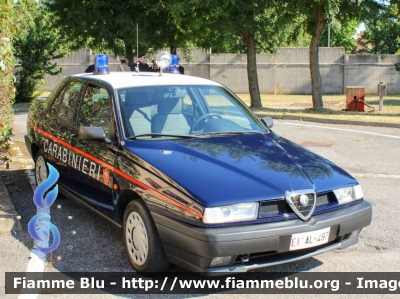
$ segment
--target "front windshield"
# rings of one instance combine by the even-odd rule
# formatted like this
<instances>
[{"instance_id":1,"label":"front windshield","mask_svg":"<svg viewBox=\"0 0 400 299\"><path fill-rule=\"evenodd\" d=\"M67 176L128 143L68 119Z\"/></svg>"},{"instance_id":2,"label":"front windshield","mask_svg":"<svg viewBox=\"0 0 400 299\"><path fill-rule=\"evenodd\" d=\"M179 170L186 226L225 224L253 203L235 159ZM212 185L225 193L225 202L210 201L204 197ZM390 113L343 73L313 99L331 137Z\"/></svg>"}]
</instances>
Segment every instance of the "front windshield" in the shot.
<instances>
[{"instance_id":1,"label":"front windshield","mask_svg":"<svg viewBox=\"0 0 400 299\"><path fill-rule=\"evenodd\" d=\"M212 134L224 135L224 133L239 134L266 133L267 129L262 124L250 111L250 110L232 95L225 88L216 86L192 86L153 86L118 89L117 93L124 130L125 138L139 139L162 138L166 139L177 138L181 136L212 136Z\"/></svg>"}]
</instances>

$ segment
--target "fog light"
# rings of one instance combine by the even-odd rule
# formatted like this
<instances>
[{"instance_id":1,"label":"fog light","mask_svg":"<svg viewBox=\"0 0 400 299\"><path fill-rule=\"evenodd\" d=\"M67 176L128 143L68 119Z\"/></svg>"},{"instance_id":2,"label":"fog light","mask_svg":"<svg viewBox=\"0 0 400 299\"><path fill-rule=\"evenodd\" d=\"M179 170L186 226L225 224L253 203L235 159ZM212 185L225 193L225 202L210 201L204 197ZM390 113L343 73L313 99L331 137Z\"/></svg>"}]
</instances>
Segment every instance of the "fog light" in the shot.
<instances>
[{"instance_id":1,"label":"fog light","mask_svg":"<svg viewBox=\"0 0 400 299\"><path fill-rule=\"evenodd\" d=\"M214 257L211 262L210 265L210 267L222 266L227 265L230 263L232 257L230 256L227 256L223 257Z\"/></svg>"}]
</instances>

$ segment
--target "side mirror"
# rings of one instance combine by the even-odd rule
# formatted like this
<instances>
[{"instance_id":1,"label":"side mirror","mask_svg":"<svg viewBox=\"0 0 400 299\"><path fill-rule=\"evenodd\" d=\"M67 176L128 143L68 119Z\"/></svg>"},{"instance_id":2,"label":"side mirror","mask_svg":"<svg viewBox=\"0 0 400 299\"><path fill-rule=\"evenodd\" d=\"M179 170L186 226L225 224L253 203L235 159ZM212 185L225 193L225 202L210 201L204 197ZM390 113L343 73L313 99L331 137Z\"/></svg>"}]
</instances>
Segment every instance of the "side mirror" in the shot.
<instances>
[{"instance_id":1,"label":"side mirror","mask_svg":"<svg viewBox=\"0 0 400 299\"><path fill-rule=\"evenodd\" d=\"M112 142L107 138L106 137L103 128L99 127L80 127L79 132L79 139L82 140L90 140L103 142L110 143Z\"/></svg>"},{"instance_id":2,"label":"side mirror","mask_svg":"<svg viewBox=\"0 0 400 299\"><path fill-rule=\"evenodd\" d=\"M274 123L272 118L270 117L264 117L262 118L261 119L261 120L265 126L269 129L273 127Z\"/></svg>"}]
</instances>

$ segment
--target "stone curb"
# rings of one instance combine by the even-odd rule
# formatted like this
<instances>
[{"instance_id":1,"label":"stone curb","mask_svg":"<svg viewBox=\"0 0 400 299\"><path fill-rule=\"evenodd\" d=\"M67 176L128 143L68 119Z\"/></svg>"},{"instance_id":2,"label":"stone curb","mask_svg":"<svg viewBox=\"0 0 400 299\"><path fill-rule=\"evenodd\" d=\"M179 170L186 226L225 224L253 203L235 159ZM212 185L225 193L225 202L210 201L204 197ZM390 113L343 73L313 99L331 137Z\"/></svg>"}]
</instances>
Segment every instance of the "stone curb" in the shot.
<instances>
[{"instance_id":1,"label":"stone curb","mask_svg":"<svg viewBox=\"0 0 400 299\"><path fill-rule=\"evenodd\" d=\"M7 234L13 231L21 231L21 225L20 221L17 217L17 213L11 200L7 189L4 183L2 178L0 178L0 234Z\"/></svg>"},{"instance_id":2,"label":"stone curb","mask_svg":"<svg viewBox=\"0 0 400 299\"><path fill-rule=\"evenodd\" d=\"M261 118L266 116L270 116L274 119L287 120L297 120L313 122L332 124L338 124L355 125L366 126L381 127L400 128L400 124L393 123L371 122L360 121L348 120L343 120L327 119L304 116L306 117L290 115L270 115L266 113L256 113L257 116Z\"/></svg>"}]
</instances>

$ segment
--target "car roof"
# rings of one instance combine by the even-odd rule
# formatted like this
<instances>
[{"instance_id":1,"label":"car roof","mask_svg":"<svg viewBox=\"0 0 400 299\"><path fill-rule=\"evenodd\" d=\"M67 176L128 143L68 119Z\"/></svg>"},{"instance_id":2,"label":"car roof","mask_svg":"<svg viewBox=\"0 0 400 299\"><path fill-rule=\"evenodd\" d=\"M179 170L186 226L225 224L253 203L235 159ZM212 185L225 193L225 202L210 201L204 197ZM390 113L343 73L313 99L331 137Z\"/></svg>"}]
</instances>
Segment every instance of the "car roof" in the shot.
<instances>
[{"instance_id":1,"label":"car roof","mask_svg":"<svg viewBox=\"0 0 400 299\"><path fill-rule=\"evenodd\" d=\"M165 73L161 76L157 73L147 72L143 72L138 74L135 72L110 72L110 74L98 75L94 75L91 73L87 73L72 75L68 77L86 78L108 83L114 88L134 87L149 86L178 85L205 85L222 86L216 82L198 77L176 74L171 74Z\"/></svg>"}]
</instances>

